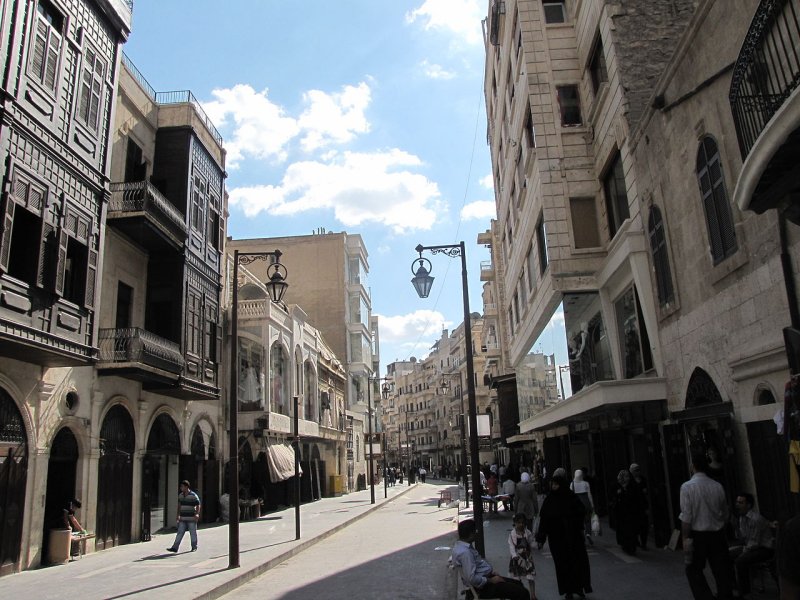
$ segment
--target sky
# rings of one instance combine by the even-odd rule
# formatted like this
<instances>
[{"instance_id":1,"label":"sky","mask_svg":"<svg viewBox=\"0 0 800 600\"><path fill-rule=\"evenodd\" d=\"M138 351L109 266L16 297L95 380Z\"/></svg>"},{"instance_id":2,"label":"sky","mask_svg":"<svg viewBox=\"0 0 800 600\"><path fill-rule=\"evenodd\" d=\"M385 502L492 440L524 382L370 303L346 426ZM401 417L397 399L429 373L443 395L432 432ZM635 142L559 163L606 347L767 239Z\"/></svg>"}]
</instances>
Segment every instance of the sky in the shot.
<instances>
[{"instance_id":1,"label":"sky","mask_svg":"<svg viewBox=\"0 0 800 600\"><path fill-rule=\"evenodd\" d=\"M227 152L229 207L228 235L235 239L310 234L317 229L361 234L369 254L369 282L373 313L379 316L382 375L388 362L427 355L444 327L452 331L463 319L460 259L425 255L433 264L434 287L428 299L419 299L410 282L415 246L466 243L470 312L482 312L480 262L490 260L489 250L477 244L477 234L488 229L495 213L483 91L484 55L482 20L486 15L488 0L310 0L300 3L257 0L135 0L132 32L124 50L156 91L191 90L222 135Z\"/></svg>"}]
</instances>

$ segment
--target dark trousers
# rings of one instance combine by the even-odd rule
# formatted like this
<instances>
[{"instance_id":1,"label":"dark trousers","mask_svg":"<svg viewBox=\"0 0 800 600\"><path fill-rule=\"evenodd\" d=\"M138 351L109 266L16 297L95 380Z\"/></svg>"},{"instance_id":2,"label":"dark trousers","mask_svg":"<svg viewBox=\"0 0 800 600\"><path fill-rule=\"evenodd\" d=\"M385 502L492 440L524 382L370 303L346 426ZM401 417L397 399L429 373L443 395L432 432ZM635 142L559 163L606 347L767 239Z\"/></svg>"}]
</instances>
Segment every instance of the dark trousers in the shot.
<instances>
[{"instance_id":1,"label":"dark trousers","mask_svg":"<svg viewBox=\"0 0 800 600\"><path fill-rule=\"evenodd\" d=\"M685 568L688 581L695 600L714 600L715 596L711 592L703 571L707 562L710 567L716 583L718 600L731 600L733 583L731 579L732 567L724 529L716 532L706 532L692 531L693 549L691 561Z\"/></svg>"},{"instance_id":2,"label":"dark trousers","mask_svg":"<svg viewBox=\"0 0 800 600\"><path fill-rule=\"evenodd\" d=\"M734 562L737 586L740 594L748 594L751 590L751 566L771 560L775 554L772 549L763 547L754 547L747 550L740 546L730 549L730 555Z\"/></svg>"},{"instance_id":3,"label":"dark trousers","mask_svg":"<svg viewBox=\"0 0 800 600\"><path fill-rule=\"evenodd\" d=\"M478 590L479 598L503 598L511 600L530 600L530 594L528 590L520 581L503 577L504 581L500 583L487 582L483 587Z\"/></svg>"},{"instance_id":4,"label":"dark trousers","mask_svg":"<svg viewBox=\"0 0 800 600\"><path fill-rule=\"evenodd\" d=\"M638 531L639 544L642 549L646 549L649 531L649 522L647 512L643 511L640 516Z\"/></svg>"}]
</instances>

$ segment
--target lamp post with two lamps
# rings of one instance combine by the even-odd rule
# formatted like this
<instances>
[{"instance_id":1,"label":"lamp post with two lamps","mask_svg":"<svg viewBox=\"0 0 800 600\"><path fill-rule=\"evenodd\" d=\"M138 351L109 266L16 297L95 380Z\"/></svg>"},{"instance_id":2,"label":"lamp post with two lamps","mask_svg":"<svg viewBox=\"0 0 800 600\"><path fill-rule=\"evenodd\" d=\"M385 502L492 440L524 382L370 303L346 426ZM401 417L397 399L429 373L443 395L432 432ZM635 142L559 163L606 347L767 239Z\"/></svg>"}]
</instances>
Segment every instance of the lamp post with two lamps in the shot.
<instances>
[{"instance_id":1,"label":"lamp post with two lamps","mask_svg":"<svg viewBox=\"0 0 800 600\"><path fill-rule=\"evenodd\" d=\"M239 521L238 434L238 374L238 278L239 264L248 265L258 260L272 260L267 268L267 280L265 284L270 300L274 303L280 303L288 287L286 282L287 270L280 262L281 252L277 250L270 252L240 252L235 249L233 257L231 320L230 378L229 399L229 478L228 482L229 494L229 568L239 568Z\"/></svg>"},{"instance_id":2,"label":"lamp post with two lamps","mask_svg":"<svg viewBox=\"0 0 800 600\"><path fill-rule=\"evenodd\" d=\"M374 479L373 450L372 404L371 399L372 383L384 381L381 391L381 395L382 399L387 400L391 389L390 382L393 381L389 378L373 377L368 379L368 408L369 430L370 443L369 462L371 493L371 504L375 503ZM388 497L386 470L386 452L384 434L382 437L384 492L384 497Z\"/></svg>"},{"instance_id":3,"label":"lamp post with two lamps","mask_svg":"<svg viewBox=\"0 0 800 600\"><path fill-rule=\"evenodd\" d=\"M433 254L444 254L452 258L460 256L462 269L462 290L466 360L466 374L468 395L470 442L470 451L472 466L472 481L473 493L477 495L478 501L473 500L473 516L476 528L475 547L481 555L485 555L483 531L483 504L479 499L481 492L476 400L474 366L471 325L469 306L465 245L463 241L458 244L428 246L418 245L415 249L420 256L412 262L412 283L420 298L428 298L434 279L430 274L432 269L431 262L422 256L423 251L429 251ZM419 263L415 271L414 263Z\"/></svg>"}]
</instances>

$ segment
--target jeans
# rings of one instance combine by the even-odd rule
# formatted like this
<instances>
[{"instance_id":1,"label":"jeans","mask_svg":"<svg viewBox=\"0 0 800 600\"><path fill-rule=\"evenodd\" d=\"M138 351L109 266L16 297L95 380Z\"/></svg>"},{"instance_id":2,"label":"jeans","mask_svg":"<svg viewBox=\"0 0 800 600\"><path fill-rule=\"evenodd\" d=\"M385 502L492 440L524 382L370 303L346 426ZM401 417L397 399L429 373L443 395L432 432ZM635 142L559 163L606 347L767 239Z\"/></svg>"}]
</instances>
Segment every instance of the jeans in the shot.
<instances>
[{"instance_id":1,"label":"jeans","mask_svg":"<svg viewBox=\"0 0 800 600\"><path fill-rule=\"evenodd\" d=\"M742 547L736 547L731 549L730 554L734 561L738 589L741 595L750 593L751 585L751 567L760 563L763 563L772 559L774 555L773 549L762 547L753 547L749 549L745 549Z\"/></svg>"},{"instance_id":2,"label":"jeans","mask_svg":"<svg viewBox=\"0 0 800 600\"><path fill-rule=\"evenodd\" d=\"M197 523L195 520L187 521L180 520L178 523L177 534L174 542L171 548L179 549L182 540L187 529L189 530L192 549L196 549L198 544L197 535Z\"/></svg>"},{"instance_id":3,"label":"jeans","mask_svg":"<svg viewBox=\"0 0 800 600\"><path fill-rule=\"evenodd\" d=\"M693 596L695 600L710 600L714 599L703 571L707 561L708 562L716 583L717 589L716 598L720 600L731 600L733 584L731 576L733 572L724 530L714 532L698 531L692 531L693 549L690 562L685 567L686 574Z\"/></svg>"}]
</instances>

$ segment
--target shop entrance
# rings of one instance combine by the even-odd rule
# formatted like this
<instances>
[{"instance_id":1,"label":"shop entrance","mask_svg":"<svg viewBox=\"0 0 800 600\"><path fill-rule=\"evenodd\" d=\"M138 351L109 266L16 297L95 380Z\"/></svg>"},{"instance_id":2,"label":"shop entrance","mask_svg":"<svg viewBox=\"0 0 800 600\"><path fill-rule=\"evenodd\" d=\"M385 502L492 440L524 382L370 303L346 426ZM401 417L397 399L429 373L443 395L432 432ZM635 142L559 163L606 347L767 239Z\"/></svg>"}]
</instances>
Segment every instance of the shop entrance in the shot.
<instances>
[{"instance_id":1,"label":"shop entrance","mask_svg":"<svg viewBox=\"0 0 800 600\"><path fill-rule=\"evenodd\" d=\"M142 539L149 540L152 534L162 529L174 527L177 510L177 498L179 486L179 467L180 441L177 427L172 419L166 414L161 413L155 420L148 436L147 451L143 463L142 488Z\"/></svg>"}]
</instances>

